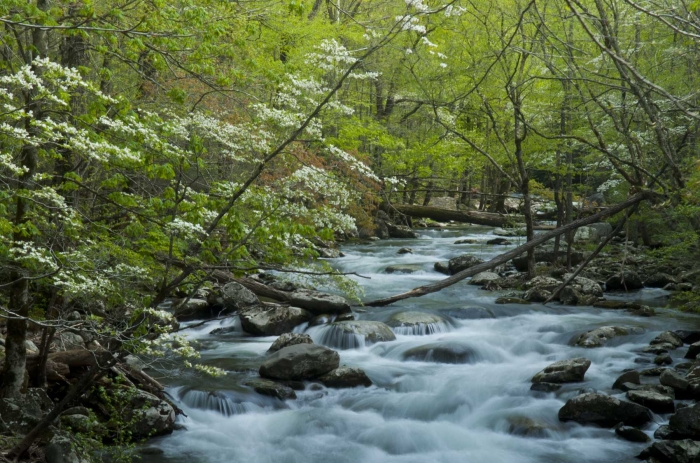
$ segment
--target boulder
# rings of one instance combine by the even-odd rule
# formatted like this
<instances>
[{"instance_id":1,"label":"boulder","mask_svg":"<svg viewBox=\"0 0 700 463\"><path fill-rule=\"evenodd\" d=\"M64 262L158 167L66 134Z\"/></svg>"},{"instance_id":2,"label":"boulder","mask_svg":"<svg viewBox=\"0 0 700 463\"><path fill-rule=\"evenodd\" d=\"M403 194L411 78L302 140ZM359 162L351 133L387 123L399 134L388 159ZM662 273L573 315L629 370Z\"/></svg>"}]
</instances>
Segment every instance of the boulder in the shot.
<instances>
[{"instance_id":1,"label":"boulder","mask_svg":"<svg viewBox=\"0 0 700 463\"><path fill-rule=\"evenodd\" d=\"M692 344L689 347L684 358L689 359L696 359L697 357L700 353L700 341Z\"/></svg>"},{"instance_id":2,"label":"boulder","mask_svg":"<svg viewBox=\"0 0 700 463\"><path fill-rule=\"evenodd\" d=\"M485 285L489 283L500 279L500 276L496 273L487 271L479 273L472 277L468 283L472 285Z\"/></svg>"},{"instance_id":3,"label":"boulder","mask_svg":"<svg viewBox=\"0 0 700 463\"><path fill-rule=\"evenodd\" d=\"M337 352L319 345L311 344L297 344L283 348L269 356L261 365L259 371L260 376L265 378L287 380L303 380L317 377L335 369L339 367L339 356Z\"/></svg>"},{"instance_id":4,"label":"boulder","mask_svg":"<svg viewBox=\"0 0 700 463\"><path fill-rule=\"evenodd\" d=\"M436 262L434 265L434 270L438 272L446 275L450 275L449 264L448 262Z\"/></svg>"},{"instance_id":5,"label":"boulder","mask_svg":"<svg viewBox=\"0 0 700 463\"><path fill-rule=\"evenodd\" d=\"M173 433L176 415L171 405L152 394L135 388L129 388L110 391L111 397L109 402L97 397L97 408L107 417L112 416L115 412L120 414L124 423L128 423L132 438L138 440ZM119 410L115 411L115 403Z\"/></svg>"},{"instance_id":6,"label":"boulder","mask_svg":"<svg viewBox=\"0 0 700 463\"><path fill-rule=\"evenodd\" d=\"M249 386L259 394L277 398L281 400L296 399L296 394L292 388L271 380L261 378L257 378L245 382L244 385Z\"/></svg>"},{"instance_id":7,"label":"boulder","mask_svg":"<svg viewBox=\"0 0 700 463\"><path fill-rule=\"evenodd\" d=\"M639 371L634 370L625 372L617 378L612 387L614 389L618 389L618 390L622 389L622 385L625 383L637 384L637 385L641 384Z\"/></svg>"},{"instance_id":8,"label":"boulder","mask_svg":"<svg viewBox=\"0 0 700 463\"><path fill-rule=\"evenodd\" d=\"M562 304L566 305L577 306L592 305L598 300L598 296L594 295L588 295L584 294L575 286L567 286L568 287L563 288L559 295L559 299Z\"/></svg>"},{"instance_id":9,"label":"boulder","mask_svg":"<svg viewBox=\"0 0 700 463\"><path fill-rule=\"evenodd\" d=\"M522 304L526 305L530 304L530 301L516 297L498 297L494 302L494 303L499 304Z\"/></svg>"},{"instance_id":10,"label":"boulder","mask_svg":"<svg viewBox=\"0 0 700 463\"><path fill-rule=\"evenodd\" d=\"M655 367L651 368L640 371L640 375L645 376L659 376L668 368L662 367Z\"/></svg>"},{"instance_id":11,"label":"boulder","mask_svg":"<svg viewBox=\"0 0 700 463\"><path fill-rule=\"evenodd\" d=\"M680 392L681 394L688 390L690 384L688 380L676 372L670 369L667 369L663 372L662 372L659 379L661 384L672 388L678 393Z\"/></svg>"},{"instance_id":12,"label":"boulder","mask_svg":"<svg viewBox=\"0 0 700 463\"><path fill-rule=\"evenodd\" d=\"M524 283L524 288L527 289L537 288L541 288L545 289L549 291L553 291L559 287L563 283L558 279L546 276L537 276Z\"/></svg>"},{"instance_id":13,"label":"boulder","mask_svg":"<svg viewBox=\"0 0 700 463\"><path fill-rule=\"evenodd\" d=\"M654 391L636 390L629 390L626 395L627 399L644 406L657 413L673 413L675 409L673 398L667 396Z\"/></svg>"},{"instance_id":14,"label":"boulder","mask_svg":"<svg viewBox=\"0 0 700 463\"><path fill-rule=\"evenodd\" d=\"M605 326L587 332L577 337L574 344L580 347L592 348L603 346L609 340L618 336L633 334L640 334L644 331L640 328L633 327L631 328L615 326Z\"/></svg>"},{"instance_id":15,"label":"boulder","mask_svg":"<svg viewBox=\"0 0 700 463\"><path fill-rule=\"evenodd\" d=\"M595 281L585 277L577 276L570 282L568 286L576 290L580 293L587 296L592 296L603 297L603 291L600 285ZM572 275L568 273L564 275L563 279L566 280Z\"/></svg>"},{"instance_id":16,"label":"boulder","mask_svg":"<svg viewBox=\"0 0 700 463\"><path fill-rule=\"evenodd\" d=\"M410 239L414 239L419 238L419 234L415 232L409 227L401 225L396 225L391 223L387 223L388 234L390 238Z\"/></svg>"},{"instance_id":17,"label":"boulder","mask_svg":"<svg viewBox=\"0 0 700 463\"><path fill-rule=\"evenodd\" d=\"M700 442L696 442L687 439L685 440L663 440L654 442L651 446L642 451L638 458L653 463L694 463L700 453Z\"/></svg>"},{"instance_id":18,"label":"boulder","mask_svg":"<svg viewBox=\"0 0 700 463\"><path fill-rule=\"evenodd\" d=\"M32 429L44 416L50 412L54 405L43 389L37 388L30 388L26 394L12 398L0 398L0 417L3 419L0 422L0 431L14 433L20 437L22 437Z\"/></svg>"},{"instance_id":19,"label":"boulder","mask_svg":"<svg viewBox=\"0 0 700 463\"><path fill-rule=\"evenodd\" d=\"M360 386L368 387L372 385L371 381L363 370L359 368L353 368L344 366L335 369L319 377L318 380L327 387L336 388L350 388Z\"/></svg>"},{"instance_id":20,"label":"boulder","mask_svg":"<svg viewBox=\"0 0 700 463\"><path fill-rule=\"evenodd\" d=\"M266 336L280 335L291 331L298 325L309 320L313 317L311 313L297 307L275 305L258 306L245 309L240 312L240 317L242 329L246 332L253 335Z\"/></svg>"},{"instance_id":21,"label":"boulder","mask_svg":"<svg viewBox=\"0 0 700 463\"><path fill-rule=\"evenodd\" d=\"M605 283L607 291L616 290L631 290L643 288L643 284L641 279L637 272L626 269L621 272L614 274L607 279Z\"/></svg>"},{"instance_id":22,"label":"boulder","mask_svg":"<svg viewBox=\"0 0 700 463\"><path fill-rule=\"evenodd\" d=\"M651 440L648 435L639 429L630 426L626 426L622 425L615 428L615 433L620 437L624 439L632 442L645 443Z\"/></svg>"},{"instance_id":23,"label":"boulder","mask_svg":"<svg viewBox=\"0 0 700 463\"><path fill-rule=\"evenodd\" d=\"M678 335L681 340L686 344L692 344L700 341L700 331L690 330L676 330L674 333Z\"/></svg>"},{"instance_id":24,"label":"boulder","mask_svg":"<svg viewBox=\"0 0 700 463\"><path fill-rule=\"evenodd\" d=\"M363 337L365 344L371 344L379 342L386 342L396 340L396 336L389 326L381 322L375 321L355 320L331 323L331 326L347 334L349 334Z\"/></svg>"},{"instance_id":25,"label":"boulder","mask_svg":"<svg viewBox=\"0 0 700 463\"><path fill-rule=\"evenodd\" d=\"M509 424L508 431L509 434L523 437L540 438L552 437L547 427L543 424L539 423L528 417L516 416L513 417L508 417L507 420Z\"/></svg>"},{"instance_id":26,"label":"boulder","mask_svg":"<svg viewBox=\"0 0 700 463\"><path fill-rule=\"evenodd\" d=\"M399 334L405 334L424 335L442 331L448 322L440 315L422 312L410 311L412 312L398 312L393 314L389 319L386 324Z\"/></svg>"},{"instance_id":27,"label":"boulder","mask_svg":"<svg viewBox=\"0 0 700 463\"><path fill-rule=\"evenodd\" d=\"M219 295L216 295L212 305L223 307L225 313L229 313L238 310L253 306L259 305L260 302L254 293L239 283L235 282L229 282L222 287Z\"/></svg>"},{"instance_id":28,"label":"boulder","mask_svg":"<svg viewBox=\"0 0 700 463\"><path fill-rule=\"evenodd\" d=\"M65 431L58 431L53 433L47 445L44 450L45 459L46 463L87 463L88 460L80 457L76 451L79 445L71 434Z\"/></svg>"},{"instance_id":29,"label":"boulder","mask_svg":"<svg viewBox=\"0 0 700 463\"><path fill-rule=\"evenodd\" d=\"M478 243L478 240L474 239L462 239L454 242L454 244L474 244Z\"/></svg>"},{"instance_id":30,"label":"boulder","mask_svg":"<svg viewBox=\"0 0 700 463\"><path fill-rule=\"evenodd\" d=\"M532 383L560 383L579 382L584 380L584 376L591 364L590 360L583 358L573 358L575 359L563 360L554 363L548 366L538 373L532 379Z\"/></svg>"},{"instance_id":31,"label":"boulder","mask_svg":"<svg viewBox=\"0 0 700 463\"><path fill-rule=\"evenodd\" d=\"M644 279L644 286L654 288L662 288L670 284L676 284L677 280L673 277L667 274L663 273L656 273Z\"/></svg>"},{"instance_id":32,"label":"boulder","mask_svg":"<svg viewBox=\"0 0 700 463\"><path fill-rule=\"evenodd\" d=\"M405 247L401 247L397 252L397 254L401 255L404 254L412 254L413 252L411 248Z\"/></svg>"},{"instance_id":33,"label":"boulder","mask_svg":"<svg viewBox=\"0 0 700 463\"><path fill-rule=\"evenodd\" d=\"M683 346L683 342L681 338L675 333L670 331L665 331L660 334L656 337L650 342L651 345L666 344L673 346L675 348Z\"/></svg>"},{"instance_id":34,"label":"boulder","mask_svg":"<svg viewBox=\"0 0 700 463\"><path fill-rule=\"evenodd\" d=\"M526 301L533 302L538 302L543 303L547 301L551 296L552 292L540 287L536 287L530 289L525 293L523 297Z\"/></svg>"},{"instance_id":35,"label":"boulder","mask_svg":"<svg viewBox=\"0 0 700 463\"><path fill-rule=\"evenodd\" d=\"M640 426L649 422L652 418L652 413L645 407L635 403L623 401L611 396L601 393L594 392L583 394L570 399L566 403L559 411L558 416L561 421L573 421L583 424L594 424L605 427L611 427L621 422L630 426Z\"/></svg>"},{"instance_id":36,"label":"boulder","mask_svg":"<svg viewBox=\"0 0 700 463\"><path fill-rule=\"evenodd\" d=\"M555 256L553 249L539 249L535 251L535 261L538 262L553 263L559 259L566 259L566 251L560 250ZM524 254L513 259L512 261L518 271L523 271L527 270L527 256ZM584 259L583 253L574 250L571 255L572 265L577 265L583 261Z\"/></svg>"},{"instance_id":37,"label":"boulder","mask_svg":"<svg viewBox=\"0 0 700 463\"><path fill-rule=\"evenodd\" d=\"M328 314L339 314L351 312L349 304L343 297L308 289L300 289L290 293L290 298L289 303L294 306L303 308L315 315Z\"/></svg>"},{"instance_id":38,"label":"boulder","mask_svg":"<svg viewBox=\"0 0 700 463\"><path fill-rule=\"evenodd\" d=\"M286 347L299 344L314 344L311 338L308 334L288 333L284 333L276 339L268 350L269 353L277 352L279 350Z\"/></svg>"},{"instance_id":39,"label":"boulder","mask_svg":"<svg viewBox=\"0 0 700 463\"><path fill-rule=\"evenodd\" d=\"M455 274L461 271L469 268L484 262L483 259L473 256L466 254L461 256L450 259L448 263L448 267L451 274Z\"/></svg>"},{"instance_id":40,"label":"boulder","mask_svg":"<svg viewBox=\"0 0 700 463\"><path fill-rule=\"evenodd\" d=\"M688 438L696 440L700 440L700 403L688 407L680 408L669 419L669 429L675 434L683 438Z\"/></svg>"},{"instance_id":41,"label":"boulder","mask_svg":"<svg viewBox=\"0 0 700 463\"><path fill-rule=\"evenodd\" d=\"M669 365L673 363L672 359L668 354L664 353L664 354L657 355L654 359L654 363L657 365Z\"/></svg>"},{"instance_id":42,"label":"boulder","mask_svg":"<svg viewBox=\"0 0 700 463\"><path fill-rule=\"evenodd\" d=\"M418 272L422 270L423 266L422 264L395 264L389 266L385 268L384 273L391 274L409 274Z\"/></svg>"},{"instance_id":43,"label":"boulder","mask_svg":"<svg viewBox=\"0 0 700 463\"><path fill-rule=\"evenodd\" d=\"M496 238L488 240L486 242L487 245L512 245L511 241L508 240L504 238Z\"/></svg>"},{"instance_id":44,"label":"boulder","mask_svg":"<svg viewBox=\"0 0 700 463\"><path fill-rule=\"evenodd\" d=\"M543 382L541 383L533 383L530 388L530 390L539 392L543 392L547 393L554 392L562 388L562 384L550 383Z\"/></svg>"},{"instance_id":45,"label":"boulder","mask_svg":"<svg viewBox=\"0 0 700 463\"><path fill-rule=\"evenodd\" d=\"M403 355L404 360L411 360L437 363L458 364L469 363L474 357L473 351L467 347L456 343L441 341L420 346L407 350Z\"/></svg>"},{"instance_id":46,"label":"boulder","mask_svg":"<svg viewBox=\"0 0 700 463\"><path fill-rule=\"evenodd\" d=\"M215 317L217 310L210 306L209 302L206 300L193 298L180 303L175 310L174 315L175 318L180 321L186 321L200 319L205 319Z\"/></svg>"}]
</instances>

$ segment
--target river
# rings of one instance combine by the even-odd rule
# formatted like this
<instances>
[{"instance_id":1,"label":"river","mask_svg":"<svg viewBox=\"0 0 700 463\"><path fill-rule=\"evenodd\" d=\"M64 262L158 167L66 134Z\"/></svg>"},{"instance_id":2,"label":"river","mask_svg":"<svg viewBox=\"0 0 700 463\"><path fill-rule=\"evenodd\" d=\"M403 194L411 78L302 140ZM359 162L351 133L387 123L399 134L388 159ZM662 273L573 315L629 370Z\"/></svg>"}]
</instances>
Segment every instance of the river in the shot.
<instances>
[{"instance_id":1,"label":"river","mask_svg":"<svg viewBox=\"0 0 700 463\"><path fill-rule=\"evenodd\" d=\"M374 384L371 388L330 389L314 386L297 392L298 400L283 402L256 394L240 384L255 373L274 337L249 337L238 330L225 334L211 334L216 327L236 327L236 320L214 321L190 331L189 336L200 343L203 362L227 369L227 376L211 379L176 369L166 382L187 416L178 418L183 429L148 443L162 450L161 455L144 455L142 461L153 463L419 463L636 462L635 456L647 445L622 441L609 429L558 422L557 411L584 387L622 396L610 390L614 381L625 368L647 369L653 356L639 351L663 330L699 329L700 317L658 308L656 317L635 317L623 311L557 305L496 305L493 301L498 295L461 282L438 293L356 313L356 319L386 321L395 311L432 311L442 314L447 322L430 327L427 334L398 334L396 341L340 350L341 364L363 368ZM433 270L433 264L467 252L487 259L510 248L482 244L493 236L490 228L474 226L457 229L420 231L420 240L387 240L343 246L344 257L332 261L339 270L364 274L372 279L358 279L368 299L376 299L445 277ZM566 385L555 393L530 392L530 377L554 361L583 356L593 361L583 383ZM644 327L644 334L619 337L602 348L586 349L568 345L575 335L605 325ZM467 363L454 364L405 360L407 350L432 343L456 346L469 353ZM663 290L645 290L605 297L643 301L657 307L665 304ZM336 349L347 341L335 339L324 326L307 329L316 343L323 341ZM397 263L421 264L422 271L412 274L385 274L384 268ZM650 434L669 417L655 415L655 422L644 430ZM455 245L455 239L475 238L480 243ZM409 246L414 254L397 255L398 248ZM686 349L680 349L671 353L676 364Z\"/></svg>"}]
</instances>

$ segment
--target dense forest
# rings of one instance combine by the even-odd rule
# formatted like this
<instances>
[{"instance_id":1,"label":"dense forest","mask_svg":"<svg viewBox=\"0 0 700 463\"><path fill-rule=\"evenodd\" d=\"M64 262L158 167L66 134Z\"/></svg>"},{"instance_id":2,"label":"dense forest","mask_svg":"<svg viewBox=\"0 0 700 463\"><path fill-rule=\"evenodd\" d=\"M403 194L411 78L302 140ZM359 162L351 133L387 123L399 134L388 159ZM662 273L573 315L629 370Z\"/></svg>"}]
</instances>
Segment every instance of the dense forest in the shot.
<instances>
[{"instance_id":1,"label":"dense forest","mask_svg":"<svg viewBox=\"0 0 700 463\"><path fill-rule=\"evenodd\" d=\"M58 462L132 458L136 443L174 428L148 424L137 432L139 393L178 414L182 412L153 365L147 372L135 364L143 359L178 365L178 372L217 382L236 369L203 360L200 345L183 331L192 320L239 317L248 335L283 335L309 319L289 311L354 319L379 307L445 290L470 277L492 291L539 288L506 300L598 307L601 293L589 298L582 280L605 282L608 289L666 288L664 304L686 317L700 309L700 3L693 0L5 0L0 3L0 200L0 442L4 459ZM376 245L387 238L416 240L423 231L460 227L499 227L493 255L434 266L449 276L366 292L364 270L338 265L346 246ZM673 452L646 455L650 462L690 462L700 451L700 408L694 430L677 433L669 442L690 442L686 461ZM278 311L290 326L272 332L252 325L243 308L252 305ZM700 398L695 378L676 399ZM261 394L280 398L280 386L252 385ZM16 406L42 409L18 418L11 414ZM595 240L586 238L603 224L610 229ZM640 317L646 309L620 303ZM400 254L417 254L413 240ZM385 272L412 273L410 266ZM79 405L86 413L64 414Z\"/></svg>"}]
</instances>

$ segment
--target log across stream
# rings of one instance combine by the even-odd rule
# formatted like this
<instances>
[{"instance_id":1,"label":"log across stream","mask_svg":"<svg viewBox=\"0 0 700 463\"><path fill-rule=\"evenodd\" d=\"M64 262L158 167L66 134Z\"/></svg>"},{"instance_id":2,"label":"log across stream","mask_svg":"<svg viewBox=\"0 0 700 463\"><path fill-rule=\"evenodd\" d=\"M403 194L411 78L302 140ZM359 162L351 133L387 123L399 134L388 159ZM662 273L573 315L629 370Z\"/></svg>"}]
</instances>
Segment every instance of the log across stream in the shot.
<instances>
[{"instance_id":1,"label":"log across stream","mask_svg":"<svg viewBox=\"0 0 700 463\"><path fill-rule=\"evenodd\" d=\"M270 463L412 463L437 462L474 463L534 463L633 462L646 444L636 444L617 438L613 430L560 422L556 414L566 401L584 389L594 389L623 398L624 394L610 388L623 370L650 368L653 355L640 352L660 331L700 328L700 316L658 309L656 318L635 317L623 311L557 305L496 305L493 300L501 294L483 291L465 280L436 293L401 301L387 307L365 308L355 314L358 319L386 321L399 312L418 311L435 317L435 322L418 330L397 330L397 340L365 346L357 340L342 339L327 326L297 327L296 331L309 333L314 340L339 350L342 364L364 368L374 385L368 388L334 389L309 385L294 400L282 401L256 394L241 384L254 375L275 337L253 337L243 334L236 320L214 321L191 330L189 336L199 341L204 362L228 370L226 377L211 378L173 370L173 377L164 381L188 417L180 417L183 429L148 443L153 447L142 461L156 463L218 463L241 462ZM482 244L493 236L489 227L472 226L461 229L419 231L421 239L381 241L343 247L346 257L332 261L339 270L371 276L371 280L359 279L368 299L379 299L445 278L432 270L434 263L468 252L488 260L505 249ZM592 362L583 382L567 384L555 393L531 392L531 376L555 361L583 356ZM602 326L640 327L643 333L615 338L603 347L586 349L569 344L580 333ZM665 291L646 289L630 294L605 294L609 298L644 301L645 305L664 306ZM383 269L393 264L412 264L415 274L386 274ZM650 436L669 416L655 415L652 423L643 430ZM686 349L671 351L674 363L679 363ZM456 239L475 238L476 244L454 245ZM413 254L397 255L399 247L412 247Z\"/></svg>"}]
</instances>

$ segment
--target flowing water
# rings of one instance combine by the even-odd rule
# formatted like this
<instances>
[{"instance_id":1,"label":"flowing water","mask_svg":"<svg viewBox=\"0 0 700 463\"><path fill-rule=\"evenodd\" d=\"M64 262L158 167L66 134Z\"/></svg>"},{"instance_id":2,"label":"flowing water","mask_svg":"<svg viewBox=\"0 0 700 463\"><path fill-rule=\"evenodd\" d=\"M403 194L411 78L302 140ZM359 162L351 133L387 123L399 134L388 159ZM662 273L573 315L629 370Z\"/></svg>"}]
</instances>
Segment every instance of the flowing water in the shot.
<instances>
[{"instance_id":1,"label":"flowing water","mask_svg":"<svg viewBox=\"0 0 700 463\"><path fill-rule=\"evenodd\" d=\"M438 293L356 313L356 319L385 321L399 311L422 311L441 315L444 321L417 329L397 330L397 341L365 346L362 338L345 338L328 327L296 328L309 333L315 341L340 350L341 364L363 368L374 384L371 388L330 389L308 386L305 391L297 391L298 400L285 402L258 395L240 384L255 373L274 337L255 338L242 334L236 320L216 321L190 330L190 337L200 342L203 361L230 372L222 378L204 378L183 371L169 379L169 389L187 415L178 419L185 428L150 442L164 451L160 456L144 456L142 461L157 463L249 463L392 463L457 462L461 463L592 462L632 462L645 445L618 440L612 430L559 422L556 414L561 406L585 387L613 394L611 384L625 368L649 368L652 355L639 353L661 330L699 329L699 317L661 309L651 318L634 317L623 311L553 305L495 305L496 294L462 282ZM372 279L358 279L369 299L376 299L445 277L433 271L433 263L467 252L487 259L508 248L482 244L492 236L490 228L473 226L460 229L421 231L421 239L380 241L343 247L346 257L333 261L339 270L364 274ZM551 362L582 356L593 361L583 383L571 384L554 393L530 392L530 378ZM620 337L601 348L586 349L569 346L571 339L584 331L607 325L644 327L644 334ZM612 297L643 301L649 305L664 305L664 290L646 290ZM421 270L413 274L387 274L382 271L391 264L419 264ZM448 355L411 355L424 345L446 348ZM655 423L644 430L650 434L669 417L655 415ZM479 243L455 245L454 240L473 237ZM398 248L411 246L413 254L397 255ZM678 363L684 348L671 354ZM228 333L211 333L224 325Z\"/></svg>"}]
</instances>

